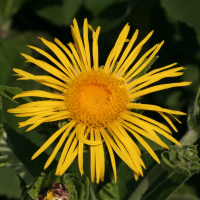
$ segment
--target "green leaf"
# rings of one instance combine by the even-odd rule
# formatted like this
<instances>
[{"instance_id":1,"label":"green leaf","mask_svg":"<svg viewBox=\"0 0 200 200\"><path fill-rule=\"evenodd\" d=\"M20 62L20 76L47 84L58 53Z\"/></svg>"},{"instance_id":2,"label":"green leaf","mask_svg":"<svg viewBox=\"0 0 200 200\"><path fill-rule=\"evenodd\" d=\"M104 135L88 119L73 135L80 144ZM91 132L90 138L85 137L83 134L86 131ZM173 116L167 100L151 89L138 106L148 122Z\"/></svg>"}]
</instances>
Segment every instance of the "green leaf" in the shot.
<instances>
[{"instance_id":1,"label":"green leaf","mask_svg":"<svg viewBox=\"0 0 200 200\"><path fill-rule=\"evenodd\" d=\"M2 155L3 152L1 152L0 155L0 167L4 167L9 163L10 159L9 155L3 155L5 154ZM0 149L2 145L0 143Z\"/></svg>"},{"instance_id":2,"label":"green leaf","mask_svg":"<svg viewBox=\"0 0 200 200\"><path fill-rule=\"evenodd\" d=\"M168 170L170 171L165 171L154 183L147 191L142 200L154 199L159 200L164 200L166 199L184 183L184 182L190 178L190 174L188 173L182 173L184 174L179 173L174 170ZM192 173L193 176L193 174L198 172L198 170L194 170Z\"/></svg>"},{"instance_id":3,"label":"green leaf","mask_svg":"<svg viewBox=\"0 0 200 200\"><path fill-rule=\"evenodd\" d=\"M11 17L13 15L17 13L20 8L26 0L8 0L4 1L0 1L0 13L1 17L4 21Z\"/></svg>"},{"instance_id":4,"label":"green leaf","mask_svg":"<svg viewBox=\"0 0 200 200\"><path fill-rule=\"evenodd\" d=\"M26 128L27 127L19 128L18 123L25 120L26 119L28 118L22 118L24 119L15 116L13 113L8 113L7 110L11 108L15 108L18 104L18 102L16 101L11 101L11 99L6 97L0 93L0 96L2 96L2 121L5 123L9 124L9 127L13 129L17 132L21 134L23 134L25 132ZM27 137L29 138L31 134L29 134L33 132L31 131L30 133L26 134L26 138ZM34 135L33 137L37 136L38 135ZM11 95L10 97L12 97ZM6 94L7 96L7 93ZM24 104L24 101L23 102Z\"/></svg>"},{"instance_id":5,"label":"green leaf","mask_svg":"<svg viewBox=\"0 0 200 200\"><path fill-rule=\"evenodd\" d=\"M95 29L99 26L101 26L101 33L104 33L118 26L129 14L130 8L131 10L131 5L126 2L127 1L122 2L118 2L114 3L109 6L109 4L107 0L107 2L108 4L103 7L104 8L103 12L101 6L100 8L101 10L96 13L101 13L97 16L98 15L94 14L95 16L90 22L89 20L90 25ZM93 3L92 5L94 5ZM94 12L96 12L95 10ZM92 10L92 7L91 8Z\"/></svg>"},{"instance_id":6,"label":"green leaf","mask_svg":"<svg viewBox=\"0 0 200 200\"><path fill-rule=\"evenodd\" d=\"M122 161L121 161L117 168L117 180L116 184L113 180L112 182L107 184L101 189L97 195L98 200L104 200L105 198L110 199L115 199L126 200L130 197L141 181L142 181L143 177L139 177L139 179L137 182L135 179L133 170L128 167L127 164ZM154 159L151 157L149 153L146 152L142 154L142 157L141 157L145 164L146 168L146 170L144 170L144 177L153 167L156 163ZM160 150L156 150L158 151L155 151L159 158L162 151Z\"/></svg>"},{"instance_id":7,"label":"green leaf","mask_svg":"<svg viewBox=\"0 0 200 200\"><path fill-rule=\"evenodd\" d=\"M37 197L38 199L39 194L39 190L37 189L32 189L28 191L28 192L31 197L31 198L35 200Z\"/></svg>"},{"instance_id":8,"label":"green leaf","mask_svg":"<svg viewBox=\"0 0 200 200\"><path fill-rule=\"evenodd\" d=\"M74 185L74 179L70 178L67 179L67 181L66 179L64 183L69 186L70 185Z\"/></svg>"},{"instance_id":9,"label":"green leaf","mask_svg":"<svg viewBox=\"0 0 200 200\"><path fill-rule=\"evenodd\" d=\"M200 5L200 1L196 0L189 0L191 1L185 0L161 0L161 3L164 9L166 10L167 14L168 14L178 21L186 23L189 26L195 29L199 43L200 43L200 20L199 22L200 14L199 9Z\"/></svg>"},{"instance_id":10,"label":"green leaf","mask_svg":"<svg viewBox=\"0 0 200 200\"><path fill-rule=\"evenodd\" d=\"M139 180L137 181L135 180L133 171L124 163L123 163L119 166L117 170L118 174L118 180L117 182L119 190L120 198L121 199L125 200L128 199L130 200L135 199L131 197L138 186L148 174L154 167L157 163L156 162L148 152L144 152L141 157L147 169L143 170L144 174L144 177L139 177ZM159 150L155 151L156 155L160 158L160 157L162 150Z\"/></svg>"},{"instance_id":11,"label":"green leaf","mask_svg":"<svg viewBox=\"0 0 200 200\"><path fill-rule=\"evenodd\" d=\"M12 167L21 178L27 183L31 183L33 181L33 177L24 165L14 154L11 150L9 146L8 145L8 139L6 140L2 140L0 143L0 149L1 155L7 158L6 163L4 160L4 164L6 164L6 168L7 167Z\"/></svg>"},{"instance_id":12,"label":"green leaf","mask_svg":"<svg viewBox=\"0 0 200 200\"><path fill-rule=\"evenodd\" d=\"M83 173L83 178L82 182L84 186L84 193L85 197L84 195L84 200L88 200L89 196L89 186L90 182L88 177L84 174Z\"/></svg>"},{"instance_id":13,"label":"green leaf","mask_svg":"<svg viewBox=\"0 0 200 200\"><path fill-rule=\"evenodd\" d=\"M114 2L115 4L115 0L94 0L96 1L92 0L85 0L84 2L84 6L95 16L99 15L101 12L109 6L113 4Z\"/></svg>"},{"instance_id":14,"label":"green leaf","mask_svg":"<svg viewBox=\"0 0 200 200\"><path fill-rule=\"evenodd\" d=\"M2 117L2 100L0 96L0 142L5 139L5 132L3 128Z\"/></svg>"},{"instance_id":15,"label":"green leaf","mask_svg":"<svg viewBox=\"0 0 200 200\"><path fill-rule=\"evenodd\" d=\"M53 183L60 183L65 184L64 175L60 176L56 176L55 174L56 170L55 168L54 170L52 170L48 176L49 177L51 178ZM46 174L42 175L45 176L45 175Z\"/></svg>"},{"instance_id":16,"label":"green leaf","mask_svg":"<svg viewBox=\"0 0 200 200\"><path fill-rule=\"evenodd\" d=\"M0 168L0 196L5 196L10 199L11 198L20 199L21 195L20 181L19 178L16 173L12 168Z\"/></svg>"},{"instance_id":17,"label":"green leaf","mask_svg":"<svg viewBox=\"0 0 200 200\"><path fill-rule=\"evenodd\" d=\"M29 55L33 54L34 56L38 56L39 53L35 53L35 51L31 51L31 49L27 47L27 44L34 46L40 47L44 50L48 48L37 38L38 36L47 38L48 39L51 37L47 34L42 32L27 32L21 33L15 32L12 34L8 35L5 39L1 40L0 41L0 85L12 85L19 86L21 82L22 84L23 82L22 86L24 87L24 81L16 81L14 80L16 79L11 76L12 70L12 68L16 68L23 69L27 66L30 65L25 62L25 58L19 54L22 52ZM36 82L31 84L33 90L34 86L39 84ZM40 69L38 68L30 68L32 73L35 69Z\"/></svg>"},{"instance_id":18,"label":"green leaf","mask_svg":"<svg viewBox=\"0 0 200 200\"><path fill-rule=\"evenodd\" d=\"M49 186L53 184L53 182L51 178L52 177L46 176L43 178L42 188L48 187Z\"/></svg>"},{"instance_id":19,"label":"green leaf","mask_svg":"<svg viewBox=\"0 0 200 200\"><path fill-rule=\"evenodd\" d=\"M20 54L20 52L23 52L27 54L30 54L31 50L25 45L27 45L26 34L17 34L17 33L12 36L13 37L8 37L3 40L0 42L1 46L0 45L1 57L5 58L12 68L11 69L14 67L17 67L21 69L26 65L25 60Z\"/></svg>"},{"instance_id":20,"label":"green leaf","mask_svg":"<svg viewBox=\"0 0 200 200\"><path fill-rule=\"evenodd\" d=\"M182 199L187 200L199 200L197 191L196 191L195 187L189 185L189 184L185 184L183 185L175 192L169 197L169 200L184 200Z\"/></svg>"},{"instance_id":21,"label":"green leaf","mask_svg":"<svg viewBox=\"0 0 200 200\"><path fill-rule=\"evenodd\" d=\"M79 189L78 200L84 200L84 186L85 185L81 184Z\"/></svg>"},{"instance_id":22,"label":"green leaf","mask_svg":"<svg viewBox=\"0 0 200 200\"><path fill-rule=\"evenodd\" d=\"M43 188L42 187L43 179L45 178L41 177L37 177L35 181L34 185L36 188L37 189Z\"/></svg>"},{"instance_id":23,"label":"green leaf","mask_svg":"<svg viewBox=\"0 0 200 200\"><path fill-rule=\"evenodd\" d=\"M187 146L177 147L179 146L174 146L168 151L162 153L162 159L163 157L162 163L163 171L164 172L160 171L161 175L157 178L144 194L142 198L142 200L154 199L158 200L162 200L166 199L175 191L187 180L194 174L198 172L200 168L199 161L199 159L197 155L197 151L196 146L192 145L185 145ZM159 171L156 172L159 173Z\"/></svg>"},{"instance_id":24,"label":"green leaf","mask_svg":"<svg viewBox=\"0 0 200 200\"><path fill-rule=\"evenodd\" d=\"M16 172L26 183L30 183L33 179L33 178L26 168L24 166L20 161L13 153L10 148L8 144L10 144L8 141L7 136L8 138L6 131L4 131L4 129L2 129L0 143L0 156L1 154L0 163L1 167L4 166L9 167L13 166L12 167ZM2 111L0 114L0 120L2 117L1 123L0 121L2 128L3 128L3 121ZM1 104L0 104L0 110L2 110L2 104ZM1 101L0 102L1 103L3 103ZM1 97L0 99L1 100Z\"/></svg>"},{"instance_id":25,"label":"green leaf","mask_svg":"<svg viewBox=\"0 0 200 200\"><path fill-rule=\"evenodd\" d=\"M11 143L12 147L12 151L17 158L22 164L25 169L33 176L39 176L41 172L41 169L43 169L45 163L48 158L47 154L45 153L41 154L37 159L33 160L31 160L32 155L37 151L39 147L37 146L28 139L18 133L14 130L9 127L8 124L3 124L3 126L6 132L10 143ZM55 168L56 164L56 163L55 159L49 168L45 171L49 172L53 168ZM16 167L16 170L18 165L15 166L15 163L12 163L13 167ZM23 169L24 168L20 169L23 170Z\"/></svg>"},{"instance_id":26,"label":"green leaf","mask_svg":"<svg viewBox=\"0 0 200 200\"><path fill-rule=\"evenodd\" d=\"M23 91L22 89L14 87L2 86L0 86L0 94L4 96L12 101L16 103L22 104L30 102L32 102L31 98L27 97L18 98L14 100L12 98L16 95Z\"/></svg>"},{"instance_id":27,"label":"green leaf","mask_svg":"<svg viewBox=\"0 0 200 200\"><path fill-rule=\"evenodd\" d=\"M0 85L12 85L22 87L25 89L30 89L29 85L31 85L31 89L35 89L37 88L42 84L40 84L36 82L26 81L26 84L24 84L24 81L16 81L16 78L11 76L12 70L15 66L15 68L23 69L27 66L32 64L26 64L24 57L20 55L20 52L31 55L32 54L38 56L39 53L36 53L26 46L27 44L39 47L45 47L44 50L48 47L43 46L45 45L36 37L38 36L48 38L46 39L50 38L49 35L42 32L27 32L20 34L16 32L12 33L14 34L11 34L4 39L0 41ZM35 72L35 70L43 70L37 67L32 67L28 69L30 73Z\"/></svg>"},{"instance_id":28,"label":"green leaf","mask_svg":"<svg viewBox=\"0 0 200 200\"><path fill-rule=\"evenodd\" d=\"M118 191L118 186L114 181L114 179L112 182L105 185L100 191L97 195L97 200L120 200L119 189Z\"/></svg>"},{"instance_id":29,"label":"green leaf","mask_svg":"<svg viewBox=\"0 0 200 200\"><path fill-rule=\"evenodd\" d=\"M24 62L24 58L20 55L20 52L23 52L27 54L30 54L31 50L26 46L27 44L26 34L15 34L11 37L8 37L3 40L0 41L0 66L1 64L0 73L0 84L3 85L8 84L8 83L11 79L12 68L18 68L22 69L28 64ZM29 36L31 35L30 33Z\"/></svg>"},{"instance_id":30,"label":"green leaf","mask_svg":"<svg viewBox=\"0 0 200 200\"><path fill-rule=\"evenodd\" d=\"M37 12L38 15L44 18L54 24L58 26L69 25L70 25L73 18L74 17L81 6L82 2L81 0L75 0L77 1L71 0L62 0L62 5L55 5L48 7L48 6L38 11Z\"/></svg>"},{"instance_id":31,"label":"green leaf","mask_svg":"<svg viewBox=\"0 0 200 200\"><path fill-rule=\"evenodd\" d=\"M10 64L4 56L0 55L0 67L1 65L0 70L0 85L6 84L11 72L11 66ZM1 54L1 50L0 52Z\"/></svg>"},{"instance_id":32,"label":"green leaf","mask_svg":"<svg viewBox=\"0 0 200 200\"><path fill-rule=\"evenodd\" d=\"M5 142L6 137L7 137L5 132L3 128L2 115L2 101L0 96L0 167L4 167L9 163L11 159L11 155L10 150L7 146L6 141Z\"/></svg>"},{"instance_id":33,"label":"green leaf","mask_svg":"<svg viewBox=\"0 0 200 200\"><path fill-rule=\"evenodd\" d=\"M39 176L49 155L52 153L53 149L54 148L50 147L36 159L32 161L31 158L32 156L44 142L44 140L41 135L40 135L36 132L34 130L27 133L23 135L18 134L20 133L22 134L24 133L24 129L19 129L18 126L17 121L22 121L22 119L18 118L17 118L12 114L7 113L7 109L15 106L15 103L8 100L4 97L2 97L3 102L2 117L2 119L5 132L6 130L8 140L11 145L13 151L9 150L13 159L12 160L12 166L17 172L21 178L25 180L25 182L29 183L33 180L32 176ZM55 159L46 171L48 172L54 168L55 168L57 160L57 155ZM12 103L12 105L10 104L7 105L8 101Z\"/></svg>"},{"instance_id":34,"label":"green leaf","mask_svg":"<svg viewBox=\"0 0 200 200\"><path fill-rule=\"evenodd\" d=\"M73 185L69 185L68 184L67 189L69 192L73 192L75 190L75 186Z\"/></svg>"}]
</instances>

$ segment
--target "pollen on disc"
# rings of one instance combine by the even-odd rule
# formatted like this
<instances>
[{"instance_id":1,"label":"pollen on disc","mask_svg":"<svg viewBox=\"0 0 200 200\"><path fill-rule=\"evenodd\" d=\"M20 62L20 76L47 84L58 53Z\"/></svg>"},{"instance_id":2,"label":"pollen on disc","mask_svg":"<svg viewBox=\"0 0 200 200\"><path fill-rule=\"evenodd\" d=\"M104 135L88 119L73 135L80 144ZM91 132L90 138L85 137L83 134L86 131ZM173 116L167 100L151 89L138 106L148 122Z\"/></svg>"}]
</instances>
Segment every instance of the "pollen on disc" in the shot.
<instances>
[{"instance_id":1,"label":"pollen on disc","mask_svg":"<svg viewBox=\"0 0 200 200\"><path fill-rule=\"evenodd\" d=\"M113 121L119 117L120 113L126 109L126 104L129 102L128 93L125 88L125 83L111 74L106 73L102 71L91 71L89 72L84 72L76 77L70 84L68 89L65 94L65 101L67 109L70 113L73 120L77 121L79 123L86 125L87 127L98 128L105 127L109 123Z\"/></svg>"}]
</instances>

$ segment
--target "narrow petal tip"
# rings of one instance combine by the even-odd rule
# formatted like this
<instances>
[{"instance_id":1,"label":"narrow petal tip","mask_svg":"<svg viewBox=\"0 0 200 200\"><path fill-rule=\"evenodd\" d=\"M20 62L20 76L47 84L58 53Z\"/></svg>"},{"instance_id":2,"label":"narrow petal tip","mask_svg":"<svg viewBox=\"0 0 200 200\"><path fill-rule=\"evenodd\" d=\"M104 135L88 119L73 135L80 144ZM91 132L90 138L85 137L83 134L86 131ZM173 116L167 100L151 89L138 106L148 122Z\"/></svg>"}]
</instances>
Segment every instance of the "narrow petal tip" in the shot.
<instances>
[{"instance_id":1,"label":"narrow petal tip","mask_svg":"<svg viewBox=\"0 0 200 200\"><path fill-rule=\"evenodd\" d=\"M60 42L57 38L54 38L54 41L57 42L55 43Z\"/></svg>"},{"instance_id":2,"label":"narrow petal tip","mask_svg":"<svg viewBox=\"0 0 200 200\"><path fill-rule=\"evenodd\" d=\"M38 156L35 156L35 153L31 158L31 160L33 160Z\"/></svg>"},{"instance_id":3,"label":"narrow petal tip","mask_svg":"<svg viewBox=\"0 0 200 200\"><path fill-rule=\"evenodd\" d=\"M50 165L47 165L47 162L44 166L44 170Z\"/></svg>"},{"instance_id":4,"label":"narrow petal tip","mask_svg":"<svg viewBox=\"0 0 200 200\"><path fill-rule=\"evenodd\" d=\"M27 55L23 53L19 53L23 56ZM28 45L27 45L28 47L30 46Z\"/></svg>"},{"instance_id":5,"label":"narrow petal tip","mask_svg":"<svg viewBox=\"0 0 200 200\"><path fill-rule=\"evenodd\" d=\"M159 45L163 46L161 45L163 45L165 41L163 39L162 41Z\"/></svg>"}]
</instances>

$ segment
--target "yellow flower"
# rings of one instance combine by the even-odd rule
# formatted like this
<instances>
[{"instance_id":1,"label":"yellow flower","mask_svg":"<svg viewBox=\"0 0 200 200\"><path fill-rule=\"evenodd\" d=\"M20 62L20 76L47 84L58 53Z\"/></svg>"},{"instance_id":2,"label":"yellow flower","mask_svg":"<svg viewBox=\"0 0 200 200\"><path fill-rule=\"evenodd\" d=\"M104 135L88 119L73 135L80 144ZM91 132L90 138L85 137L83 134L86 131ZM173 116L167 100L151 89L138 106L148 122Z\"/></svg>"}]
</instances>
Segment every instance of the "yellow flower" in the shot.
<instances>
[{"instance_id":1,"label":"yellow flower","mask_svg":"<svg viewBox=\"0 0 200 200\"><path fill-rule=\"evenodd\" d=\"M163 84L155 86L148 86L166 77L177 77L184 73L179 71L185 68L181 67L172 68L176 63L154 70L138 78L135 78L150 62L155 56L164 42L155 45L136 61L137 56L141 50L143 46L151 36L153 31L148 34L133 50L131 50L138 34L138 30L136 30L121 56L119 56L124 45L128 41L127 37L130 28L129 24L125 25L107 59L105 65L99 67L98 50L98 38L100 31L100 26L96 31L88 24L87 19L84 20L83 31L83 41L75 18L71 27L74 43L69 43L67 47L61 43L58 39L55 39L55 44L44 39L40 38L45 45L57 56L57 60L44 51L36 47L29 46L50 60L51 64L36 59L28 55L22 54L28 61L35 64L48 72L54 76L36 76L19 69L12 69L20 76L19 80L33 80L57 90L53 93L39 90L35 90L22 92L13 98L29 96L43 97L47 100L33 102L18 106L17 108L9 109L8 112L15 113L19 117L32 117L26 121L19 123L20 127L31 125L27 130L31 130L43 123L48 122L62 120L68 120L68 123L53 134L32 157L33 160L44 151L60 136L60 140L44 166L45 170L50 165L62 145L64 146L56 171L56 175L62 175L68 168L77 155L80 173L83 174L83 149L84 145L90 145L91 167L91 179L93 183L96 175L96 182L104 181L105 165L104 144L106 145L109 153L114 174L115 181L117 180L115 160L113 150L134 172L137 181L139 175L143 175L142 167L146 168L141 158L141 154L140 150L129 134L135 137L158 163L160 163L159 159L143 137L148 138L164 148L170 148L159 138L159 134L164 136L176 144L180 145L178 141L171 136L171 130L166 126L150 118L138 113L137 110L144 110L155 111L161 115L177 133L177 130L171 121L168 116L179 115L186 115L182 112L167 109L154 105L137 103L136 100L144 95L169 88L189 85L191 82L186 82ZM88 27L92 32L93 41L92 48L93 63L92 65L88 36Z\"/></svg>"}]
</instances>

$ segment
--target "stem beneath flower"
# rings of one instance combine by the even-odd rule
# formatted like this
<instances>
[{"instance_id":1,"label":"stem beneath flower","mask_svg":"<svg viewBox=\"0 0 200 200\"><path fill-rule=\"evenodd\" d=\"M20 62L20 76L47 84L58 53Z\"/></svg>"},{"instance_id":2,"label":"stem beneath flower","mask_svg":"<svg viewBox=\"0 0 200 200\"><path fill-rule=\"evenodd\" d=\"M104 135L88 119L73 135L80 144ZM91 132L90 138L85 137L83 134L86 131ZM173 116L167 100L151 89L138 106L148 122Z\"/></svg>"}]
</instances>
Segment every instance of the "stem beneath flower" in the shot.
<instances>
[{"instance_id":1,"label":"stem beneath flower","mask_svg":"<svg viewBox=\"0 0 200 200\"><path fill-rule=\"evenodd\" d=\"M141 199L143 195L152 184L164 171L161 166L160 164L156 164L151 170L142 180L136 189L132 194L130 198L128 199L131 200L139 200Z\"/></svg>"},{"instance_id":2,"label":"stem beneath flower","mask_svg":"<svg viewBox=\"0 0 200 200\"><path fill-rule=\"evenodd\" d=\"M183 136L179 142L183 145L191 145L197 141L200 137L200 125L196 125L198 126L193 127L195 128L189 129L188 130L184 136Z\"/></svg>"},{"instance_id":3,"label":"stem beneath flower","mask_svg":"<svg viewBox=\"0 0 200 200\"><path fill-rule=\"evenodd\" d=\"M147 190L161 174L165 171L161 166L160 164L156 164L151 170L142 180L136 189L132 194L129 200L140 200L144 194ZM192 129L189 129L186 133L181 139L179 142L184 146L185 145L191 145L197 141L200 137L200 125L197 126ZM161 161L162 163L162 160Z\"/></svg>"},{"instance_id":4,"label":"stem beneath flower","mask_svg":"<svg viewBox=\"0 0 200 200\"><path fill-rule=\"evenodd\" d=\"M89 200L96 200L96 198L95 193L91 184L90 182L89 191Z\"/></svg>"}]
</instances>

